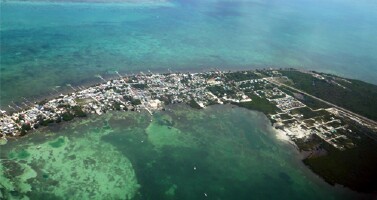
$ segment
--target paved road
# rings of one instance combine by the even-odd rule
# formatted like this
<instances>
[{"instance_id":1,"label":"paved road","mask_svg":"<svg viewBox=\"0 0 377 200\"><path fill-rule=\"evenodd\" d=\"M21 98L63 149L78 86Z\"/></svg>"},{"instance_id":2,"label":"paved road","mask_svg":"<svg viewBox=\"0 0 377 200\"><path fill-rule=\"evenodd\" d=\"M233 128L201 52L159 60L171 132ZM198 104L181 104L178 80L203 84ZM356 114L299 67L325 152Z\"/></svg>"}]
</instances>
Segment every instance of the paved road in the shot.
<instances>
[{"instance_id":1,"label":"paved road","mask_svg":"<svg viewBox=\"0 0 377 200\"><path fill-rule=\"evenodd\" d=\"M332 103L319 98L307 93L303 91L287 85L285 84L274 81L272 77L268 78L263 78L267 81L278 86L283 86L295 91L306 95L312 98L327 104L344 112L352 117L356 117L372 125L376 128L377 128L377 122L365 117L348 110L344 108L338 106Z\"/></svg>"}]
</instances>

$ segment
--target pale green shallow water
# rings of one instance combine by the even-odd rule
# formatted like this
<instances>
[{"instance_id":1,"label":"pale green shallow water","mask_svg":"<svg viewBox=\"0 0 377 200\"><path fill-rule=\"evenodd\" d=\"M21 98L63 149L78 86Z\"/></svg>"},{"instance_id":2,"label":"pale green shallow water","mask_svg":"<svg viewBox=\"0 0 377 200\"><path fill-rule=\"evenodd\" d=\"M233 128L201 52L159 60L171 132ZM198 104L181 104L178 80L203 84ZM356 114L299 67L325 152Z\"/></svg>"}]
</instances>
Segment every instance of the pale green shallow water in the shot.
<instances>
[{"instance_id":1,"label":"pale green shallow water","mask_svg":"<svg viewBox=\"0 0 377 200\"><path fill-rule=\"evenodd\" d=\"M218 0L177 0L165 3L151 4L121 4L21 3L1 2L0 13L0 107L4 108L13 101L23 101L22 97L30 98L58 93L53 88L62 91L67 83L80 84L92 81L95 74L113 75L115 70L125 73L153 70L157 71L176 70L207 70L213 67L233 69L273 66L300 67L334 73L377 83L377 5L375 1L327 0L288 0L284 1L264 0L238 0L234 1ZM28 196L32 199L247 199L335 199L356 198L352 192L328 185L305 168L298 158L297 151L290 146L276 141L264 116L238 108L222 107L212 107L203 111L180 108L154 115L152 123L147 113L117 113L95 116L41 131L0 147L1 162L0 169L0 185L7 196L16 199Z\"/></svg>"},{"instance_id":2,"label":"pale green shallow water","mask_svg":"<svg viewBox=\"0 0 377 200\"><path fill-rule=\"evenodd\" d=\"M1 107L5 107L13 101L23 101L22 96L29 97L57 93L51 89L57 86L65 87L68 83L79 84L93 79L96 74L112 74L116 70L124 73L132 71L161 70L165 71L169 68L176 70L207 70L213 67L232 69L266 67L270 66L295 67L324 71L377 83L377 3L373 0L287 0L283 1L267 0L174 0L165 3L133 4L25 3L1 2L1 19L0 102Z\"/></svg>"},{"instance_id":3,"label":"pale green shallow water","mask_svg":"<svg viewBox=\"0 0 377 200\"><path fill-rule=\"evenodd\" d=\"M0 190L12 200L27 196L31 199L278 199L340 199L356 197L352 192L326 184L304 167L298 158L297 151L289 145L279 142L266 124L266 117L262 114L228 106L214 106L204 110L194 110L181 105L172 110L157 113L152 117L146 113L124 112L106 114L100 117L94 116L57 127L52 130L34 133L24 138L9 143L5 146L1 146L0 186L7 188Z\"/></svg>"}]
</instances>

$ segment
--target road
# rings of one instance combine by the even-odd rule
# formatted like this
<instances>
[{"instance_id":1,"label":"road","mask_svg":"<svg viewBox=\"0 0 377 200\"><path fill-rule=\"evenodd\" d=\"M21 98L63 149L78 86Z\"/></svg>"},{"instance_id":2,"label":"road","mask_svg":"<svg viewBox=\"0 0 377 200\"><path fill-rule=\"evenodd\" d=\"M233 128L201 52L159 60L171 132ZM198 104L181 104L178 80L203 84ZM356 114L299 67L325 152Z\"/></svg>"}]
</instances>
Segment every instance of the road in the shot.
<instances>
[{"instance_id":1,"label":"road","mask_svg":"<svg viewBox=\"0 0 377 200\"><path fill-rule=\"evenodd\" d=\"M338 106L332 103L319 98L291 86L289 86L285 84L277 82L274 79L273 81L273 77L268 77L270 78L263 78L267 81L275 85L279 86L283 86L300 93L308 96L312 98L322 102L344 112L345 113L349 115L349 117L356 117L371 125L376 129L377 129L377 122L365 117L348 110L344 108Z\"/></svg>"}]
</instances>

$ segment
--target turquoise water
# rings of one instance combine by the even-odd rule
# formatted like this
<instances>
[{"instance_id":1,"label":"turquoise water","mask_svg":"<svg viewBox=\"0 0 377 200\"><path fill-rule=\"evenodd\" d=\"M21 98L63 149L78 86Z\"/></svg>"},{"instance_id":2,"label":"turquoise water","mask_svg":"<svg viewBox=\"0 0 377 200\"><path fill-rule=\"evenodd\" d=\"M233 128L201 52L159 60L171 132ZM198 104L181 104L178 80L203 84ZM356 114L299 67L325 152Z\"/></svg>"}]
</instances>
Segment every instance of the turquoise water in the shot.
<instances>
[{"instance_id":1,"label":"turquoise water","mask_svg":"<svg viewBox=\"0 0 377 200\"><path fill-rule=\"evenodd\" d=\"M29 3L1 2L1 19L0 104L3 108L12 101L22 101L22 96L31 97L56 93L53 89L63 90L67 84L81 84L92 80L95 74L110 75L116 70L125 73L150 70L165 71L169 68L176 70L204 70L214 67L235 69L239 68L276 67L299 67L334 73L375 83L377 79L377 4L374 0L353 1L349 0L288 0L284 1L268 0L238 0L234 1L218 0L176 0L159 3L127 4L41 3Z\"/></svg>"},{"instance_id":2,"label":"turquoise water","mask_svg":"<svg viewBox=\"0 0 377 200\"><path fill-rule=\"evenodd\" d=\"M7 199L19 199L26 197L33 199L134 199L153 200L164 199L168 200L217 199L290 199L353 199L362 197L340 187L330 186L312 173L298 159L299 154L291 145L278 141L267 122L267 118L263 114L229 106L213 106L203 110L196 110L180 105L151 116L146 112L122 112L108 113L99 117L95 116L50 128L49 130L38 131L16 141L10 141L6 146L0 146L0 195Z\"/></svg>"},{"instance_id":3,"label":"turquoise water","mask_svg":"<svg viewBox=\"0 0 377 200\"><path fill-rule=\"evenodd\" d=\"M86 4L82 3L1 2L0 15L1 58L0 63L0 104L2 108L14 101L23 101L22 96L32 99L64 91L68 84L77 85L95 81L94 75L112 76L116 70L124 74L142 71L192 70L199 71L214 68L232 69L270 67L296 67L323 71L377 83L377 2L370 0L355 1L347 0L288 0L284 1L268 0L238 0L234 1L218 0L178 0L156 3L119 4L111 3ZM31 135L0 147L0 194L15 200L27 195L32 199L166 199L334 199L356 198L360 196L338 186L334 187L325 183L302 164L296 149L275 139L265 116L239 108L221 107L214 106L201 111L180 107L151 116L144 113L109 113L100 117L96 116L38 131Z\"/></svg>"}]
</instances>

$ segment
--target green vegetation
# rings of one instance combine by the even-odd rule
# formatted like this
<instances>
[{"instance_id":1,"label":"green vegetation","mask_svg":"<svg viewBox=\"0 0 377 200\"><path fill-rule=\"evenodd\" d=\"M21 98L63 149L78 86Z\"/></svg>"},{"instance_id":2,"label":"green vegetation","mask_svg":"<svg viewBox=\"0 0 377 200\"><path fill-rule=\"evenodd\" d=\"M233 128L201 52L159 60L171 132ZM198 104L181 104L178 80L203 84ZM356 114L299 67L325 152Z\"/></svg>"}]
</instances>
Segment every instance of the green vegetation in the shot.
<instances>
[{"instance_id":1,"label":"green vegetation","mask_svg":"<svg viewBox=\"0 0 377 200\"><path fill-rule=\"evenodd\" d=\"M40 121L40 125L44 126L48 126L49 124L54 122L54 120L50 119L46 119L48 120L44 120Z\"/></svg>"},{"instance_id":2,"label":"green vegetation","mask_svg":"<svg viewBox=\"0 0 377 200\"><path fill-rule=\"evenodd\" d=\"M294 142L301 151L308 151L315 152L316 149L323 143L323 139L322 139L318 136L314 134L309 137L310 138L302 139L293 139Z\"/></svg>"},{"instance_id":3,"label":"green vegetation","mask_svg":"<svg viewBox=\"0 0 377 200\"><path fill-rule=\"evenodd\" d=\"M122 104L118 102L115 102L113 105L114 109L119 111L120 109L121 111L121 107L120 107Z\"/></svg>"},{"instance_id":4,"label":"green vegetation","mask_svg":"<svg viewBox=\"0 0 377 200\"><path fill-rule=\"evenodd\" d=\"M132 98L131 103L133 106L140 105L141 105L141 100L139 99L133 99Z\"/></svg>"},{"instance_id":5,"label":"green vegetation","mask_svg":"<svg viewBox=\"0 0 377 200\"><path fill-rule=\"evenodd\" d=\"M123 96L123 99L127 101L130 101L134 98L130 97L132 96L127 95Z\"/></svg>"},{"instance_id":6,"label":"green vegetation","mask_svg":"<svg viewBox=\"0 0 377 200\"><path fill-rule=\"evenodd\" d=\"M351 83L344 81L338 79L340 78L333 76L327 76L325 81L314 77L312 75L293 70L282 70L281 73L291 79L294 83L294 87L298 89L302 90L310 94L339 106L350 110L373 120L377 120L377 86L371 84L356 80L347 80ZM345 87L345 89L339 86L331 81L335 81Z\"/></svg>"},{"instance_id":7,"label":"green vegetation","mask_svg":"<svg viewBox=\"0 0 377 200\"><path fill-rule=\"evenodd\" d=\"M74 116L79 117L86 117L87 115L82 109L80 106L74 106L70 109L73 111L74 115Z\"/></svg>"},{"instance_id":8,"label":"green vegetation","mask_svg":"<svg viewBox=\"0 0 377 200\"><path fill-rule=\"evenodd\" d=\"M225 92L226 94L226 90L221 86L210 86L206 88L208 89L208 90L215 95L219 97L223 97L224 95Z\"/></svg>"},{"instance_id":9,"label":"green vegetation","mask_svg":"<svg viewBox=\"0 0 377 200\"><path fill-rule=\"evenodd\" d=\"M225 74L225 80L228 81L237 81L235 82L241 81L253 79L257 79L261 78L261 77L257 75L253 72L247 71L237 71L239 72L234 72Z\"/></svg>"},{"instance_id":10,"label":"green vegetation","mask_svg":"<svg viewBox=\"0 0 377 200\"><path fill-rule=\"evenodd\" d=\"M180 82L184 84L188 84L190 81L190 79L188 78L183 77L180 81Z\"/></svg>"},{"instance_id":11,"label":"green vegetation","mask_svg":"<svg viewBox=\"0 0 377 200\"><path fill-rule=\"evenodd\" d=\"M306 107L302 107L304 108L299 108L292 110L291 109L291 114L298 114L298 115L302 114L304 119L307 119L320 116L325 116L329 114L327 111L323 110L317 111L312 111L310 108Z\"/></svg>"},{"instance_id":12,"label":"green vegetation","mask_svg":"<svg viewBox=\"0 0 377 200\"><path fill-rule=\"evenodd\" d=\"M123 92L122 91L122 89L118 89L117 87L113 86L112 88L114 92L119 93Z\"/></svg>"},{"instance_id":13,"label":"green vegetation","mask_svg":"<svg viewBox=\"0 0 377 200\"><path fill-rule=\"evenodd\" d=\"M62 119L65 121L71 121L74 117L74 115L68 112L66 112L62 114Z\"/></svg>"},{"instance_id":14,"label":"green vegetation","mask_svg":"<svg viewBox=\"0 0 377 200\"><path fill-rule=\"evenodd\" d=\"M164 105L166 105L170 104L171 98L171 97L167 95L168 96L162 96L158 98L160 101L164 102Z\"/></svg>"},{"instance_id":15,"label":"green vegetation","mask_svg":"<svg viewBox=\"0 0 377 200\"><path fill-rule=\"evenodd\" d=\"M59 124L62 120L66 121L70 121L75 117L85 117L88 115L82 110L81 106L76 106L70 107L68 104L66 107L68 110L69 111L62 114L61 119L60 117L55 121L52 119L46 119L41 115L37 116L38 124L33 128L37 128L40 126L38 125L47 126L50 124L55 122Z\"/></svg>"},{"instance_id":16,"label":"green vegetation","mask_svg":"<svg viewBox=\"0 0 377 200\"><path fill-rule=\"evenodd\" d=\"M31 130L31 125L28 123L24 123L23 125L22 123L21 130L21 135L25 135L27 131Z\"/></svg>"},{"instance_id":17,"label":"green vegetation","mask_svg":"<svg viewBox=\"0 0 377 200\"><path fill-rule=\"evenodd\" d=\"M137 89L143 90L147 88L148 88L147 84L134 84L131 86Z\"/></svg>"},{"instance_id":18,"label":"green vegetation","mask_svg":"<svg viewBox=\"0 0 377 200\"><path fill-rule=\"evenodd\" d=\"M292 117L287 114L280 114L280 118L283 120L292 119Z\"/></svg>"},{"instance_id":19,"label":"green vegetation","mask_svg":"<svg viewBox=\"0 0 377 200\"><path fill-rule=\"evenodd\" d=\"M34 128L38 128L40 124L41 125L44 126L48 126L49 124L54 122L54 120L50 119L48 119L48 120L43 117L42 115L38 115L37 118L38 123L35 125L34 124Z\"/></svg>"},{"instance_id":20,"label":"green vegetation","mask_svg":"<svg viewBox=\"0 0 377 200\"><path fill-rule=\"evenodd\" d=\"M309 157L304 159L304 163L312 169L316 173L325 179L329 184L340 184L361 192L374 192L377 187L377 150L377 143L373 140L360 133L361 134L357 134L360 139L354 138L352 140L356 145L356 147L347 149L343 151L341 151L324 142L320 146L327 151L327 155L323 156Z\"/></svg>"},{"instance_id":21,"label":"green vegetation","mask_svg":"<svg viewBox=\"0 0 377 200\"><path fill-rule=\"evenodd\" d=\"M59 108L70 108L70 105L68 104L60 104L56 107Z\"/></svg>"},{"instance_id":22,"label":"green vegetation","mask_svg":"<svg viewBox=\"0 0 377 200\"><path fill-rule=\"evenodd\" d=\"M77 98L75 98L75 102L80 106L82 106L88 103L93 101L93 99L89 98L85 99Z\"/></svg>"},{"instance_id":23,"label":"green vegetation","mask_svg":"<svg viewBox=\"0 0 377 200\"><path fill-rule=\"evenodd\" d=\"M325 109L330 107L329 105L317 100L316 100L313 98L306 95L303 95L304 98L300 100L303 103L313 109L316 109L325 108Z\"/></svg>"},{"instance_id":24,"label":"green vegetation","mask_svg":"<svg viewBox=\"0 0 377 200\"><path fill-rule=\"evenodd\" d=\"M127 101L130 101L133 106L140 105L141 104L141 100L140 99L136 99L131 96L126 95L122 97L124 98L123 99Z\"/></svg>"},{"instance_id":25,"label":"green vegetation","mask_svg":"<svg viewBox=\"0 0 377 200\"><path fill-rule=\"evenodd\" d=\"M272 103L267 100L268 99L261 98L255 95L256 94L251 94L246 94L253 100L249 102L233 103L234 104L238 106L246 108L252 110L254 110L262 112L266 114L273 114L277 112L278 108Z\"/></svg>"},{"instance_id":26,"label":"green vegetation","mask_svg":"<svg viewBox=\"0 0 377 200\"><path fill-rule=\"evenodd\" d=\"M24 116L20 114L19 113L18 120L19 121L24 120Z\"/></svg>"},{"instance_id":27,"label":"green vegetation","mask_svg":"<svg viewBox=\"0 0 377 200\"><path fill-rule=\"evenodd\" d=\"M62 121L62 117L58 117L56 120L56 123L60 123Z\"/></svg>"},{"instance_id":28,"label":"green vegetation","mask_svg":"<svg viewBox=\"0 0 377 200\"><path fill-rule=\"evenodd\" d=\"M235 90L227 88L223 86L218 86L219 85L215 86L211 86L207 87L208 90L215 95L219 97L223 97L225 93L226 94L229 95L233 95L235 94Z\"/></svg>"},{"instance_id":29,"label":"green vegetation","mask_svg":"<svg viewBox=\"0 0 377 200\"><path fill-rule=\"evenodd\" d=\"M197 109L202 109L202 108L195 100L191 99L189 103L186 103L191 107Z\"/></svg>"}]
</instances>

